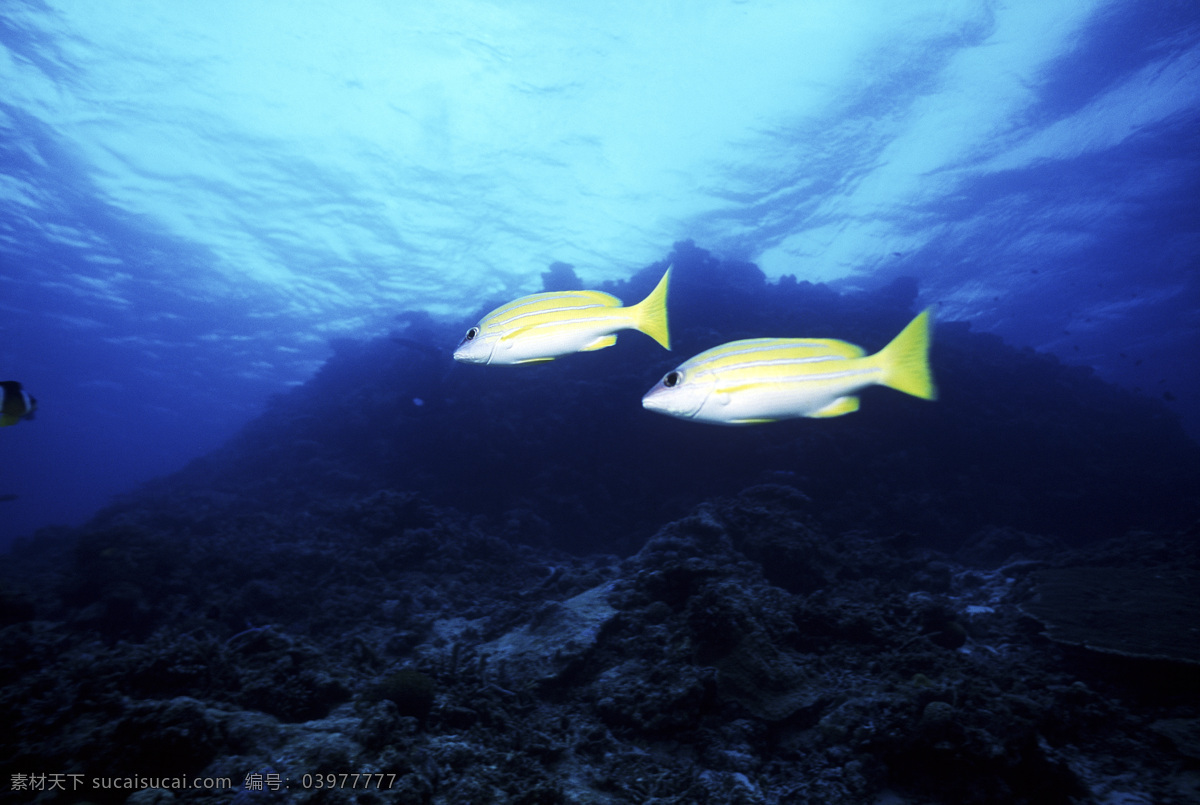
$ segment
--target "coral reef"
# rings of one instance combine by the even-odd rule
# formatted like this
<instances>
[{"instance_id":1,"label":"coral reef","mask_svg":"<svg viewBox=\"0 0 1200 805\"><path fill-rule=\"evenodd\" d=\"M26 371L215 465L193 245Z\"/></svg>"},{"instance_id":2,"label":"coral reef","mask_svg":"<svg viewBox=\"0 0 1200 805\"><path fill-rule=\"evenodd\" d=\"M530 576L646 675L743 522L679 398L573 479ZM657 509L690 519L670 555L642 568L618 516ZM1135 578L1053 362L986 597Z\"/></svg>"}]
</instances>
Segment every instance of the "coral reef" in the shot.
<instances>
[{"instance_id":1,"label":"coral reef","mask_svg":"<svg viewBox=\"0 0 1200 805\"><path fill-rule=\"evenodd\" d=\"M272 791L246 793L247 780L267 773L299 801L500 802L861 803L889 791L893 802L1077 802L1111 789L1156 802L1187 802L1179 788L1194 778L1194 724L1200 716L1192 665L1171 665L1176 682L1143 689L1101 655L1067 656L1023 614L1056 550L1044 548L989 570L905 542L823 532L810 515L811 502L789 487L761 486L707 503L661 529L632 557L576 556L499 540L460 515L421 503L426 523L377 538L345 524L382 501L374 494L262 519L242 517L231 497L224 518L203 498L214 528L202 541L160 532L163 545L175 545L175 574L154 577L161 556L145 529L169 510L126 507L77 537L25 544L10 558L27 582L57 572L64 585L5 583L31 616L0 630L5 774L230 777L244 798L270 799ZM135 632L119 631L92 613L108 582L120 585L131 612L146 612ZM320 775L389 773L387 789L311 788ZM174 790L177 801L215 802L229 792ZM118 579L107 563L89 564L96 544L129 572ZM91 802L122 801L131 791L86 791ZM796 569L794 590L772 583L783 566Z\"/></svg>"},{"instance_id":2,"label":"coral reef","mask_svg":"<svg viewBox=\"0 0 1200 805\"><path fill-rule=\"evenodd\" d=\"M412 316L401 339L342 344L324 369L219 452L112 505L81 529L49 529L16 546L0 570L0 755L4 802L269 803L749 804L1195 802L1200 786L1196 763L1200 678L1186 630L1196 619L1198 453L1159 406L1106 387L1093 377L952 325L939 332L934 363L945 398L935 406L880 393L849 418L746 430L704 429L646 414L635 403L667 358L633 344L518 373L445 365L435 321ZM778 330L877 344L907 316L914 288L901 285L849 297L792 280L768 287L753 266L723 263L685 243L677 245L677 349L751 333L754 321ZM658 266L611 291L636 298ZM556 267L546 282L569 282L569 267Z\"/></svg>"}]
</instances>

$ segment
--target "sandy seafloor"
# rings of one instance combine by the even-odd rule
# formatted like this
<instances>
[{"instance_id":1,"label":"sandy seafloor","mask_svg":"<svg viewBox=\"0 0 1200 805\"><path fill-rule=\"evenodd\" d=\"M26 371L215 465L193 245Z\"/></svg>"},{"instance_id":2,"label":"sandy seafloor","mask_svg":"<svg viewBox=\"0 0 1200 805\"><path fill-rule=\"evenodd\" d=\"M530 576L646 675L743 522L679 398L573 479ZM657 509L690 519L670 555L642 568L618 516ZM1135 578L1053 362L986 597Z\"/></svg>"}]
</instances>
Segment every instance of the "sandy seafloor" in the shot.
<instances>
[{"instance_id":1,"label":"sandy seafloor","mask_svg":"<svg viewBox=\"0 0 1200 805\"><path fill-rule=\"evenodd\" d=\"M311 382L282 397L223 449L112 504L81 529L44 529L4 557L0 595L0 761L4 802L567 803L1183 803L1200 801L1199 451L1162 403L1108 386L1089 373L950 322L939 323L932 359L942 397L933 404L874 389L853 416L730 430L665 419L641 410L639 396L681 359L721 341L773 332L839 337L877 350L917 311L915 284L849 296L791 280L768 285L753 266L720 263L687 243L676 245L672 354L634 333L606 351L513 370L452 364L460 324L404 315L392 337L344 344ZM663 272L666 260L609 289L625 300L641 298ZM230 791L202 787L227 778ZM562 268L547 283L571 280Z\"/></svg>"}]
</instances>

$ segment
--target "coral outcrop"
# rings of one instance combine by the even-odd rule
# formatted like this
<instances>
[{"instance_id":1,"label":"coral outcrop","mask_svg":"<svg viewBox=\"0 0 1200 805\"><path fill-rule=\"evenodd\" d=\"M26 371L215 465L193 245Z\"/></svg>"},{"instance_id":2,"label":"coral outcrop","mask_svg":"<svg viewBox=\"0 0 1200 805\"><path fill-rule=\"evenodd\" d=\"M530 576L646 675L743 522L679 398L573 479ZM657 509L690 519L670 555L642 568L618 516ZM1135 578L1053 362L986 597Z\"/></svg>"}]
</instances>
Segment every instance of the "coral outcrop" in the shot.
<instances>
[{"instance_id":1,"label":"coral outcrop","mask_svg":"<svg viewBox=\"0 0 1200 805\"><path fill-rule=\"evenodd\" d=\"M938 329L933 363L944 395L936 405L881 392L850 417L738 430L707 428L646 414L636 401L674 358L630 343L545 366L494 372L449 361L454 328L415 316L394 338L344 345L309 384L285 396L225 448L109 507L81 529L49 529L15 547L0 569L0 797L14 803L503 803L512 805L953 803L957 805L1195 802L1200 678L1194 650L1198 452L1160 405L1107 387L1091 375L948 323ZM875 347L907 319L916 289L907 283L853 296L791 280L768 285L754 266L722 262L688 244L677 244L671 306L679 353L754 334L832 336ZM607 290L636 299L663 265ZM546 282L571 281L560 266Z\"/></svg>"}]
</instances>

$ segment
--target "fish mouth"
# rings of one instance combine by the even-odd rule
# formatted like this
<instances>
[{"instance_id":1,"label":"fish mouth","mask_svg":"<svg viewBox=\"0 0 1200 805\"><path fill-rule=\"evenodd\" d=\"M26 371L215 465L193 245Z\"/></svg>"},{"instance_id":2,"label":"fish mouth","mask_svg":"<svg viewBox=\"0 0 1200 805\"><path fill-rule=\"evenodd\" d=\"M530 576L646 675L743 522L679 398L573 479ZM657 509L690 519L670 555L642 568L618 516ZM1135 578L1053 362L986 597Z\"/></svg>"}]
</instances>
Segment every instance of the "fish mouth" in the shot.
<instances>
[{"instance_id":1,"label":"fish mouth","mask_svg":"<svg viewBox=\"0 0 1200 805\"><path fill-rule=\"evenodd\" d=\"M702 406L707 394L681 394L679 389L674 389L660 382L644 395L642 399L642 405L647 410L677 418L690 419L694 417Z\"/></svg>"},{"instance_id":2,"label":"fish mouth","mask_svg":"<svg viewBox=\"0 0 1200 805\"><path fill-rule=\"evenodd\" d=\"M660 393L658 387L655 388L645 394L642 399L642 404L645 409L661 413L670 413L666 409Z\"/></svg>"},{"instance_id":3,"label":"fish mouth","mask_svg":"<svg viewBox=\"0 0 1200 805\"><path fill-rule=\"evenodd\" d=\"M453 359L461 363L474 364L487 364L491 362L497 343L496 339L491 339L491 344L483 344L478 337L473 340L463 340L453 353Z\"/></svg>"}]
</instances>

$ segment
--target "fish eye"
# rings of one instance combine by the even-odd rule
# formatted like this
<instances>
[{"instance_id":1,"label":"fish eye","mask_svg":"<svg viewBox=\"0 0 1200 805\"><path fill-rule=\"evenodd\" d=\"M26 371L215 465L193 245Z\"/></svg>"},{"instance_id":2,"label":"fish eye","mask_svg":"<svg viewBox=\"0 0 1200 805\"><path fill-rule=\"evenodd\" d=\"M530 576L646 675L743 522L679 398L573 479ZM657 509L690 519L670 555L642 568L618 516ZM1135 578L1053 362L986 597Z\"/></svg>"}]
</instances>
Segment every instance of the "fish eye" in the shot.
<instances>
[{"instance_id":1,"label":"fish eye","mask_svg":"<svg viewBox=\"0 0 1200 805\"><path fill-rule=\"evenodd\" d=\"M674 387L682 382L683 376L679 371L672 371L665 376L662 382L665 387L670 388Z\"/></svg>"},{"instance_id":2,"label":"fish eye","mask_svg":"<svg viewBox=\"0 0 1200 805\"><path fill-rule=\"evenodd\" d=\"M474 339L479 333L479 327L471 327L467 332L464 338L465 341L469 341Z\"/></svg>"}]
</instances>

